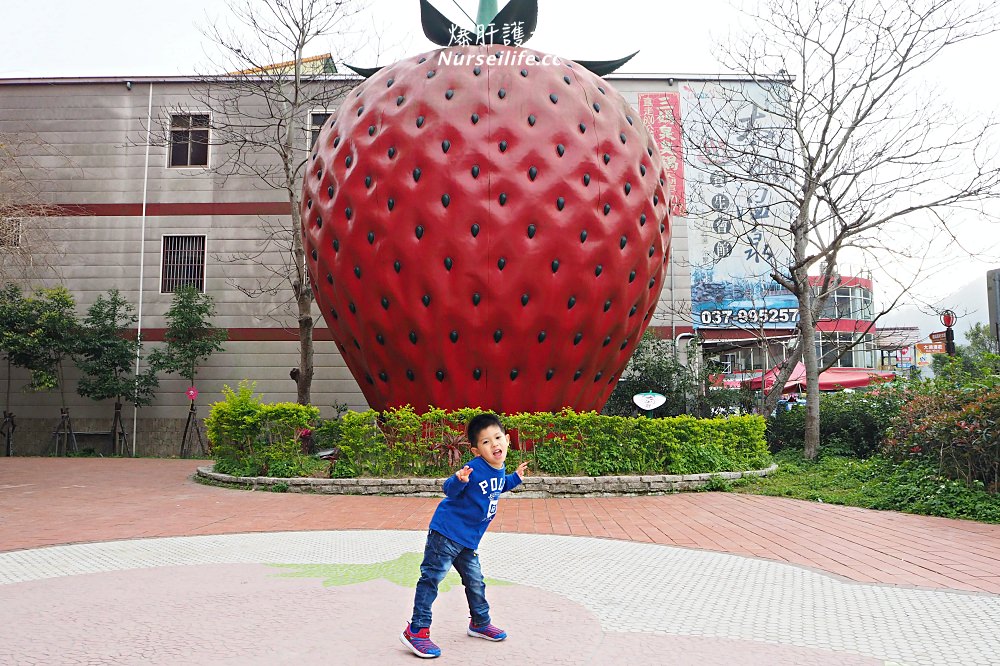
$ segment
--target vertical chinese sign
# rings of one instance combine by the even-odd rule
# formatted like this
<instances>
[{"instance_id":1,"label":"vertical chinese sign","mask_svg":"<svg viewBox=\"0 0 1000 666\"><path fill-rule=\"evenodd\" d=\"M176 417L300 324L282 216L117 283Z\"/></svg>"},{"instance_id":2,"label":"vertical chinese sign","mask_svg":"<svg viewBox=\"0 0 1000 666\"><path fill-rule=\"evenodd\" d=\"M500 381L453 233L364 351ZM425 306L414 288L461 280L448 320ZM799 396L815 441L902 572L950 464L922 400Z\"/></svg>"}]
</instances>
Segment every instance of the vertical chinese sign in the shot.
<instances>
[{"instance_id":1,"label":"vertical chinese sign","mask_svg":"<svg viewBox=\"0 0 1000 666\"><path fill-rule=\"evenodd\" d=\"M667 184L671 204L670 215L685 215L684 163L682 145L680 95L674 92L638 93L638 108L642 121L653 137L660 151L665 168Z\"/></svg>"},{"instance_id":2,"label":"vertical chinese sign","mask_svg":"<svg viewBox=\"0 0 1000 666\"><path fill-rule=\"evenodd\" d=\"M785 272L791 261L787 230L790 210L773 185L783 182L783 168L790 163L780 115L772 112L772 96L755 84L690 82L682 84L680 99L687 153L686 210L691 271L691 294L693 325L697 328L719 328L728 329L793 328L798 320L797 299L771 278L775 271Z\"/></svg>"}]
</instances>

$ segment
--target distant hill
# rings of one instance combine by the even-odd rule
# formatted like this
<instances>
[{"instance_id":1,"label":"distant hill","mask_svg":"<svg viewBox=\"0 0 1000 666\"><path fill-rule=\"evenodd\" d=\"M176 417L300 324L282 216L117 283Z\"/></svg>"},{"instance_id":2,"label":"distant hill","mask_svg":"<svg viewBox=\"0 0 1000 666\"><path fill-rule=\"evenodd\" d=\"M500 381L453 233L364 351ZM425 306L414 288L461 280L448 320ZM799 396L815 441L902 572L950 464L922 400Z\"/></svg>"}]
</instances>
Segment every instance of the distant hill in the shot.
<instances>
[{"instance_id":1,"label":"distant hill","mask_svg":"<svg viewBox=\"0 0 1000 666\"><path fill-rule=\"evenodd\" d=\"M988 323L989 319L986 276L982 277L959 288L951 295L932 305L936 308L953 310L959 317L955 330L957 343L964 344L964 333L976 323ZM924 311L932 309L925 306L919 307L914 304L902 304L879 320L878 326L918 326L925 339L931 332L944 330L936 313Z\"/></svg>"}]
</instances>

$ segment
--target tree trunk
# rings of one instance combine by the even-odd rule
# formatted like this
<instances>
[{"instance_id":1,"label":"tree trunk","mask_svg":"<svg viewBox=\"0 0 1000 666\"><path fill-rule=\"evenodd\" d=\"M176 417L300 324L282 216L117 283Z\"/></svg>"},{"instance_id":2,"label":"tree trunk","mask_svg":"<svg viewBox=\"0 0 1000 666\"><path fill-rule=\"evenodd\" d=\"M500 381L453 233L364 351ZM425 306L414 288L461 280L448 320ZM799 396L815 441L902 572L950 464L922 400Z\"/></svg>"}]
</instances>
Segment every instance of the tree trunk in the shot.
<instances>
[{"instance_id":1,"label":"tree trunk","mask_svg":"<svg viewBox=\"0 0 1000 666\"><path fill-rule=\"evenodd\" d=\"M770 392L766 393L764 401L763 414L766 417L771 414L776 410L778 402L781 398L784 386L802 355L802 346L801 341L788 357L783 361L784 365L776 376Z\"/></svg>"},{"instance_id":2,"label":"tree trunk","mask_svg":"<svg viewBox=\"0 0 1000 666\"><path fill-rule=\"evenodd\" d=\"M804 455L806 459L812 460L817 457L820 441L820 398L818 384L818 363L815 340L816 327L812 315L812 299L808 298L808 307L800 307L800 318L799 327L802 338L801 342L803 361L806 372L806 406Z\"/></svg>"},{"instance_id":3,"label":"tree trunk","mask_svg":"<svg viewBox=\"0 0 1000 666\"><path fill-rule=\"evenodd\" d=\"M297 403L304 405L311 404L311 385L314 373L314 354L313 335L314 323L311 313L312 300L307 294L302 294L297 299L299 314L298 322L299 326L299 349L300 353L299 366L299 371L296 377L297 391Z\"/></svg>"}]
</instances>

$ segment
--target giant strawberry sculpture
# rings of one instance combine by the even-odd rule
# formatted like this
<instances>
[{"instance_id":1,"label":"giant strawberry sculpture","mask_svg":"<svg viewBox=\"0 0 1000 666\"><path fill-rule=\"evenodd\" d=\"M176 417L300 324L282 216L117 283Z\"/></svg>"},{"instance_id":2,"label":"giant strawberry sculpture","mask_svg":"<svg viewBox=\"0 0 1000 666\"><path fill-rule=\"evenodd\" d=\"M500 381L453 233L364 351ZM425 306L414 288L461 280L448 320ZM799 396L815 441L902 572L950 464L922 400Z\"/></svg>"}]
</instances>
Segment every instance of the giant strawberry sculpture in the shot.
<instances>
[{"instance_id":1,"label":"giant strawberry sculpture","mask_svg":"<svg viewBox=\"0 0 1000 666\"><path fill-rule=\"evenodd\" d=\"M476 45L487 34L528 37L535 27L536 2L513 0L491 22L480 16L477 34L459 29L421 0L425 35L445 47L377 70L356 70L370 77L351 92L321 132L305 178L302 211L304 241L316 298L339 349L373 409L412 404L415 408L479 406L506 412L602 409L648 323L662 287L669 237L663 166L651 136L621 95L589 69L605 74L621 64L562 61L515 44Z\"/></svg>"}]
</instances>

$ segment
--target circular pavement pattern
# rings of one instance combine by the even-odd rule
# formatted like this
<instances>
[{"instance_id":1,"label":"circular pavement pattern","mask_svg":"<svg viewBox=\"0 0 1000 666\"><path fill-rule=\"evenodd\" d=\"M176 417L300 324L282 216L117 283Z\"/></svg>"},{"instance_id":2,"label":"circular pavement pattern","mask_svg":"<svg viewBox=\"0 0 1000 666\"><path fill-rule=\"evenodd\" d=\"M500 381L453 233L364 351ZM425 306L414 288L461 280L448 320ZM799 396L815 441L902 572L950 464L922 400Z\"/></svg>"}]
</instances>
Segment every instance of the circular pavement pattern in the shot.
<instances>
[{"instance_id":1,"label":"circular pavement pattern","mask_svg":"<svg viewBox=\"0 0 1000 666\"><path fill-rule=\"evenodd\" d=\"M795 566L739 556L650 544L551 535L487 534L480 551L495 623L509 631L510 639L497 644L466 637L467 607L457 575L445 581L434 609L432 636L444 652L441 662L601 664L633 660L656 664L837 664L990 664L1000 655L1000 596L863 584ZM5 610L0 637L0 664L350 664L417 663L396 639L409 616L424 534L404 531L329 531L264 533L146 539L61 546L0 553L0 606Z\"/></svg>"}]
</instances>

